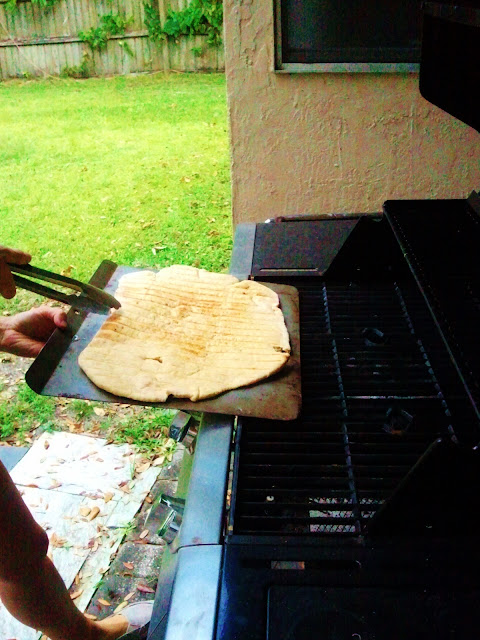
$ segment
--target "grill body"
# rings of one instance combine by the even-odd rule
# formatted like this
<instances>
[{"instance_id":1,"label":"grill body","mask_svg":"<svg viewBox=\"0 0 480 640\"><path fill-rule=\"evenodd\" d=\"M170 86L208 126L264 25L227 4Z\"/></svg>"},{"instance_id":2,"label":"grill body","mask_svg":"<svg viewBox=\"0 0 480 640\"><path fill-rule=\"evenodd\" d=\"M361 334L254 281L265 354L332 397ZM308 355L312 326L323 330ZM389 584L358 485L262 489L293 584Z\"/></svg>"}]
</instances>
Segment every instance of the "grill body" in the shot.
<instances>
[{"instance_id":1,"label":"grill body","mask_svg":"<svg viewBox=\"0 0 480 640\"><path fill-rule=\"evenodd\" d=\"M238 276L294 286L299 290L302 391L302 409L298 420L285 421L206 415L198 436L180 533L165 555L148 640L300 640L318 638L329 640L468 640L476 632L476 610L480 601L477 520L480 484L478 386L480 366L476 329L480 324L480 276L475 251L480 242L479 219L471 200L387 202L384 216L284 221L237 227L230 272Z\"/></svg>"},{"instance_id":2,"label":"grill body","mask_svg":"<svg viewBox=\"0 0 480 640\"><path fill-rule=\"evenodd\" d=\"M474 251L478 223L464 201L449 201L434 211L429 203L391 204L392 218L329 221L325 233L317 221L315 233L308 235L309 222L293 221L238 229L254 244L252 253L243 250L248 243L238 239L242 257L232 269L240 274L245 256L250 256L253 276L296 286L300 294L302 388L303 406L299 419L292 422L239 419L235 446L232 493L223 561L216 639L327 638L334 640L355 637L371 640L385 638L467 638L474 627L472 612L479 601L475 512L479 505L475 494L480 479L476 444L479 435L476 399L476 345L460 360L472 337L478 277L465 243ZM425 216L416 227L411 218L419 210ZM409 244L409 232L416 241L414 252ZM452 283L466 280L460 291ZM275 265L275 247L282 247ZM326 233L330 239L328 246L321 242ZM332 223L343 227L332 233Z\"/></svg>"}]
</instances>

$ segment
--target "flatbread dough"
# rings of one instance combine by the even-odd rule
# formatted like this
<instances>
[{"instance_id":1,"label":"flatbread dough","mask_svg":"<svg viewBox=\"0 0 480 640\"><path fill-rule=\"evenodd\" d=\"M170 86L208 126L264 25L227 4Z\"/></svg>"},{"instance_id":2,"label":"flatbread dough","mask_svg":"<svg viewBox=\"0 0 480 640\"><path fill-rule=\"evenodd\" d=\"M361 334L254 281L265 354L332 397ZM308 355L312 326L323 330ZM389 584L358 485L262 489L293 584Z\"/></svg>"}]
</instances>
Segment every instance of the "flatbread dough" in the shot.
<instances>
[{"instance_id":1,"label":"flatbread dough","mask_svg":"<svg viewBox=\"0 0 480 640\"><path fill-rule=\"evenodd\" d=\"M290 355L289 339L277 293L256 281L241 281L230 275L213 273L188 266L176 265L156 272L142 271L124 275L120 280L116 296L122 306L108 318L91 342L79 356L80 367L96 386L116 395L145 402L165 402L169 396L197 401L265 379L283 367Z\"/></svg>"}]
</instances>

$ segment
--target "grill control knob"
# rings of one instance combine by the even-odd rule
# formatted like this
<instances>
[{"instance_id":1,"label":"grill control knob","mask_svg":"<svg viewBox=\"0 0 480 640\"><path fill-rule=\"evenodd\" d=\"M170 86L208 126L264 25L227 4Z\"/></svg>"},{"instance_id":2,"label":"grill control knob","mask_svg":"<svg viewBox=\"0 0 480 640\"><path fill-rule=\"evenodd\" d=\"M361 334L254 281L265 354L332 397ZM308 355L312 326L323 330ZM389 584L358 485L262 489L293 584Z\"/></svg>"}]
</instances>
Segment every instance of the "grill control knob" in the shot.
<instances>
[{"instance_id":1,"label":"grill control knob","mask_svg":"<svg viewBox=\"0 0 480 640\"><path fill-rule=\"evenodd\" d=\"M169 437L177 441L182 443L190 454L193 454L198 433L198 427L199 423L189 414L182 411L178 411L169 428Z\"/></svg>"}]
</instances>

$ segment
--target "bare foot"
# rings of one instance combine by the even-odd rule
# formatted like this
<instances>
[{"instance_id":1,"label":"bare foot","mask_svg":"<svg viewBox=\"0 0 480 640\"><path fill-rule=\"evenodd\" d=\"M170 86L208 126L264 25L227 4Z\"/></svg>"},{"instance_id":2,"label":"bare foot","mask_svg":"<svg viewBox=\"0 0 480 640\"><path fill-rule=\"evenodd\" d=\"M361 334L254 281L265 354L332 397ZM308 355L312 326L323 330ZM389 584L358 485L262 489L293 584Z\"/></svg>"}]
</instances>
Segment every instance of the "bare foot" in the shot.
<instances>
[{"instance_id":1,"label":"bare foot","mask_svg":"<svg viewBox=\"0 0 480 640\"><path fill-rule=\"evenodd\" d=\"M122 615L118 614L109 617L95 623L104 633L103 637L107 640L115 640L128 632L129 621Z\"/></svg>"}]
</instances>

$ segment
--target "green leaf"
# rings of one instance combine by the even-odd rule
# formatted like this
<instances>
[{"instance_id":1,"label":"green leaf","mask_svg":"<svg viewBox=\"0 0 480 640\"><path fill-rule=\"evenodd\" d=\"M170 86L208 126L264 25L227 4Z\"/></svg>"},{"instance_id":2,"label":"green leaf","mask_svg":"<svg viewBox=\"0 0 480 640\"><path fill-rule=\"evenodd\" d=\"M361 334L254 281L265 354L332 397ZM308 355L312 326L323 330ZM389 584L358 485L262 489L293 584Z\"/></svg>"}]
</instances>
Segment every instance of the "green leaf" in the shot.
<instances>
[{"instance_id":1,"label":"green leaf","mask_svg":"<svg viewBox=\"0 0 480 640\"><path fill-rule=\"evenodd\" d=\"M213 46L219 46L222 41L223 15L223 3L216 0L193 0L186 8L180 11L168 10L165 22L162 26L157 8L150 4L144 3L145 15L145 24L152 39L158 41L167 38L177 40L180 36L199 35L206 35L208 45Z\"/></svg>"}]
</instances>

